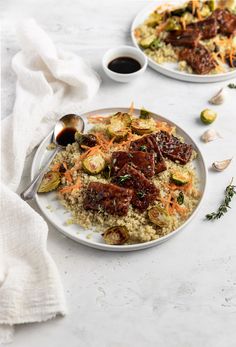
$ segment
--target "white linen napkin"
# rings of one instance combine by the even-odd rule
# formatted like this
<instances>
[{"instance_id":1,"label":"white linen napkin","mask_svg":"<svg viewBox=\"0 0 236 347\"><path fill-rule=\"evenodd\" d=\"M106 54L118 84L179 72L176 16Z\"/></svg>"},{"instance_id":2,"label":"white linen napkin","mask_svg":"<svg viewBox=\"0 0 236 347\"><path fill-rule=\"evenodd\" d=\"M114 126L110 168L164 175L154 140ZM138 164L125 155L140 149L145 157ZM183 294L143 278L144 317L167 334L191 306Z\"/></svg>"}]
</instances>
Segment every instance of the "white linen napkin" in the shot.
<instances>
[{"instance_id":1,"label":"white linen napkin","mask_svg":"<svg viewBox=\"0 0 236 347\"><path fill-rule=\"evenodd\" d=\"M67 113L78 113L83 109L90 98L96 94L100 84L100 78L82 59L74 54L58 50L48 36L36 23L33 19L29 19L19 26L17 30L21 51L14 56L12 66L17 76L16 99L12 115L1 121L2 132L1 157L1 203L0 218L1 222L0 237L0 342L8 342L12 337L13 328L15 324L44 321L52 318L59 314L65 315L66 309L63 290L56 267L46 248L47 234L48 230L47 225L41 217L25 202L15 193L20 182L26 156L47 134L55 123L56 119Z\"/></svg>"}]
</instances>

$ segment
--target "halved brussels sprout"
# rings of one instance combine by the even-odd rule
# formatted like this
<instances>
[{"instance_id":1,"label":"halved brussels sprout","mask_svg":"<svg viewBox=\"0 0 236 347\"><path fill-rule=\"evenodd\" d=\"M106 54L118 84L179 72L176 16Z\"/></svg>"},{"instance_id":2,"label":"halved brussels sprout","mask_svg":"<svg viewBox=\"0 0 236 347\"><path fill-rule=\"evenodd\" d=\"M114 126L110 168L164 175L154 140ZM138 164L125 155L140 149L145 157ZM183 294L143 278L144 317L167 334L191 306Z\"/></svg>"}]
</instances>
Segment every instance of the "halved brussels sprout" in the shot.
<instances>
[{"instance_id":1,"label":"halved brussels sprout","mask_svg":"<svg viewBox=\"0 0 236 347\"><path fill-rule=\"evenodd\" d=\"M181 16L188 11L188 9L185 5L184 7L178 8L170 12L171 16Z\"/></svg>"},{"instance_id":2,"label":"halved brussels sprout","mask_svg":"<svg viewBox=\"0 0 236 347\"><path fill-rule=\"evenodd\" d=\"M216 7L216 1L214 0L210 0L206 2L208 3L207 4L210 10L210 11L214 11Z\"/></svg>"},{"instance_id":3,"label":"halved brussels sprout","mask_svg":"<svg viewBox=\"0 0 236 347\"><path fill-rule=\"evenodd\" d=\"M48 171L44 176L38 189L38 193L44 193L52 191L56 189L59 185L61 181L61 176L59 172Z\"/></svg>"},{"instance_id":4,"label":"halved brussels sprout","mask_svg":"<svg viewBox=\"0 0 236 347\"><path fill-rule=\"evenodd\" d=\"M156 123L153 118L147 119L137 118L139 119L133 119L131 125L131 127L132 131L140 135L147 134L151 133L156 130Z\"/></svg>"},{"instance_id":5,"label":"halved brussels sprout","mask_svg":"<svg viewBox=\"0 0 236 347\"><path fill-rule=\"evenodd\" d=\"M176 173L171 173L170 179L174 184L178 186L182 186L188 183L189 183L190 179L190 177L188 173L182 172L174 172Z\"/></svg>"},{"instance_id":6,"label":"halved brussels sprout","mask_svg":"<svg viewBox=\"0 0 236 347\"><path fill-rule=\"evenodd\" d=\"M148 216L151 222L161 228L166 227L167 227L172 223L172 219L165 209L163 207L159 206L155 206L148 210Z\"/></svg>"},{"instance_id":7,"label":"halved brussels sprout","mask_svg":"<svg viewBox=\"0 0 236 347\"><path fill-rule=\"evenodd\" d=\"M143 119L150 119L151 117L150 112L147 110L143 108L140 110L140 118Z\"/></svg>"},{"instance_id":8,"label":"halved brussels sprout","mask_svg":"<svg viewBox=\"0 0 236 347\"><path fill-rule=\"evenodd\" d=\"M208 2L208 6L207 4L204 4L199 12L201 16L202 17L204 18L209 16L212 13L210 12L214 10L214 6L212 7L212 5L210 4L211 2L212 1ZM212 10L211 8L212 8L213 8Z\"/></svg>"},{"instance_id":9,"label":"halved brussels sprout","mask_svg":"<svg viewBox=\"0 0 236 347\"><path fill-rule=\"evenodd\" d=\"M92 154L87 156L82 162L83 170L89 174L95 175L101 172L105 167L106 163L102 153L98 152Z\"/></svg>"},{"instance_id":10,"label":"halved brussels sprout","mask_svg":"<svg viewBox=\"0 0 236 347\"><path fill-rule=\"evenodd\" d=\"M160 13L154 12L150 14L148 18L145 22L146 25L150 27L154 27L161 23L165 18L165 13Z\"/></svg>"},{"instance_id":11,"label":"halved brussels sprout","mask_svg":"<svg viewBox=\"0 0 236 347\"><path fill-rule=\"evenodd\" d=\"M170 31L181 30L182 28L182 26L179 20L179 17L172 17L168 19L165 29L166 31Z\"/></svg>"},{"instance_id":12,"label":"halved brussels sprout","mask_svg":"<svg viewBox=\"0 0 236 347\"><path fill-rule=\"evenodd\" d=\"M93 134L84 134L77 132L75 134L75 140L80 146L83 145L90 147L93 147L97 145L98 141L97 142L97 137Z\"/></svg>"},{"instance_id":13,"label":"halved brussels sprout","mask_svg":"<svg viewBox=\"0 0 236 347\"><path fill-rule=\"evenodd\" d=\"M130 126L131 120L131 116L127 113L123 113L119 112L113 116L110 121L110 125L108 125L107 130L108 134L110 137L114 137L116 140L120 140L125 138L127 135L129 130L128 127Z\"/></svg>"},{"instance_id":14,"label":"halved brussels sprout","mask_svg":"<svg viewBox=\"0 0 236 347\"><path fill-rule=\"evenodd\" d=\"M148 48L156 39L156 35L153 34L149 36L140 40L139 45L143 48Z\"/></svg>"},{"instance_id":15,"label":"halved brussels sprout","mask_svg":"<svg viewBox=\"0 0 236 347\"><path fill-rule=\"evenodd\" d=\"M103 238L107 244L114 245L121 245L128 241L129 237L128 229L124 226L113 226L115 227L111 227L108 229L102 234Z\"/></svg>"}]
</instances>

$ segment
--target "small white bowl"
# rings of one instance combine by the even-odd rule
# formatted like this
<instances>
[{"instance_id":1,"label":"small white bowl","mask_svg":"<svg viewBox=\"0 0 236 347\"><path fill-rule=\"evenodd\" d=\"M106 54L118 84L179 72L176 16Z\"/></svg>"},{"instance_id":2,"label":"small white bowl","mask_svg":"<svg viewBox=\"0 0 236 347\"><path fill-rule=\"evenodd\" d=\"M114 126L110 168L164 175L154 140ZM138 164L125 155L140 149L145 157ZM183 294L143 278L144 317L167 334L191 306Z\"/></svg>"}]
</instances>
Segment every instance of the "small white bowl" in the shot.
<instances>
[{"instance_id":1,"label":"small white bowl","mask_svg":"<svg viewBox=\"0 0 236 347\"><path fill-rule=\"evenodd\" d=\"M120 47L113 48L108 50L103 57L102 63L105 73L112 79L118 82L124 82L124 83L132 81L145 72L147 65L148 61L147 58L141 51L134 47L128 46L118 46ZM108 64L113 60L120 57L130 57L136 60L140 63L141 67L138 71L131 73L126 74L122 73L118 73L113 71L108 68Z\"/></svg>"}]
</instances>

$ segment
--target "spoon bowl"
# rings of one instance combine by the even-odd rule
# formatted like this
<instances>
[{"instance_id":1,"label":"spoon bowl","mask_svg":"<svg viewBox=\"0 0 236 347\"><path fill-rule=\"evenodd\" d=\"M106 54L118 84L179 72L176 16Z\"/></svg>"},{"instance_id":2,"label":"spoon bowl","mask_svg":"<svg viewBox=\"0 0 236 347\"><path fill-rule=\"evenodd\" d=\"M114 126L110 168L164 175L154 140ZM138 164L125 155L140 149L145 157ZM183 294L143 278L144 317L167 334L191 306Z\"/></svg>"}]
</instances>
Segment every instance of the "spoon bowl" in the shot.
<instances>
[{"instance_id":1,"label":"spoon bowl","mask_svg":"<svg viewBox=\"0 0 236 347\"><path fill-rule=\"evenodd\" d=\"M56 146L52 154L38 174L33 180L30 184L20 195L23 200L27 200L32 199L35 195L37 191L44 174L47 169L49 165L60 149L64 149L68 144L74 143L74 136L77 131L82 133L84 130L84 122L82 118L78 115L73 114L69 114L60 118L57 122L54 128L52 139L52 141Z\"/></svg>"},{"instance_id":2,"label":"spoon bowl","mask_svg":"<svg viewBox=\"0 0 236 347\"><path fill-rule=\"evenodd\" d=\"M64 145L60 143L59 139L59 135L66 129L71 129L71 133L73 128L74 130L74 134L76 131L83 132L84 130L84 123L83 119L79 116L74 114L69 114L60 118L57 122L54 129L52 141L58 146L63 147L67 147L65 146L71 142L69 142L64 144Z\"/></svg>"}]
</instances>

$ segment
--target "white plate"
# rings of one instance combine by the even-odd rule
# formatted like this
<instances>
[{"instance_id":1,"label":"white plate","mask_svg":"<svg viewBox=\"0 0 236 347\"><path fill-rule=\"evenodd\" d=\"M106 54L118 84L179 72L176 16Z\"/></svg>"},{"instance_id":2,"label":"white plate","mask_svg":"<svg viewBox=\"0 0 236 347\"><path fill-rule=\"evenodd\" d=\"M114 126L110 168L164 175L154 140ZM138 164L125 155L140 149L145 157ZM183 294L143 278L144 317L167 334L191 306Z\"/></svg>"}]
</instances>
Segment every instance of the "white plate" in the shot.
<instances>
[{"instance_id":1,"label":"white plate","mask_svg":"<svg viewBox=\"0 0 236 347\"><path fill-rule=\"evenodd\" d=\"M154 118L161 121L165 121L172 125L176 126L177 130L177 133L183 137L187 143L191 144L198 154L197 158L194 162L195 169L200 180L199 184L199 188L202 193L202 197L193 213L184 224L177 229L166 236L156 240L144 243L120 246L113 246L105 244L100 234L91 230L85 230L77 225L66 225L66 221L70 218L70 213L66 213L66 211L57 199L55 191L47 194L36 194L36 201L42 213L46 218L52 224L62 233L72 239L87 246L104 250L117 251L129 251L143 249L157 245L167 240L172 237L187 225L197 213L205 192L207 177L207 169L202 155L199 149L195 143L187 133L174 123L161 116L155 114L151 114ZM40 145L36 153L32 164L31 173L31 179L33 179L44 162L52 153L46 149L47 145L51 142L52 133L47 136L47 137ZM108 115L113 114L119 111L124 112L128 112L128 108L109 108L105 109L102 109L89 112L83 115L85 122L85 133L91 126L88 124L86 116L90 115L100 114L101 115ZM133 114L139 116L141 110L135 109ZM89 234L92 238L87 238Z\"/></svg>"},{"instance_id":2,"label":"white plate","mask_svg":"<svg viewBox=\"0 0 236 347\"><path fill-rule=\"evenodd\" d=\"M192 82L202 83L215 82L227 80L236 77L236 70L218 74L214 75L202 75L192 74L182 71L178 71L176 63L169 63L159 64L157 63L149 57L148 57L149 66L161 73L175 79ZM142 51L137 42L134 34L134 30L145 21L150 13L154 11L156 7L167 2L166 0L158 0L160 1L155 1L150 4L138 13L133 22L131 28L131 34L132 40L134 45ZM169 0L168 2L171 6L172 4L176 6L186 3L186 0Z\"/></svg>"}]
</instances>

